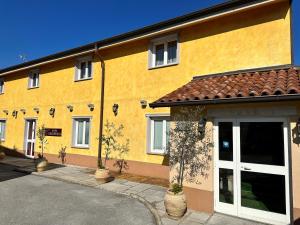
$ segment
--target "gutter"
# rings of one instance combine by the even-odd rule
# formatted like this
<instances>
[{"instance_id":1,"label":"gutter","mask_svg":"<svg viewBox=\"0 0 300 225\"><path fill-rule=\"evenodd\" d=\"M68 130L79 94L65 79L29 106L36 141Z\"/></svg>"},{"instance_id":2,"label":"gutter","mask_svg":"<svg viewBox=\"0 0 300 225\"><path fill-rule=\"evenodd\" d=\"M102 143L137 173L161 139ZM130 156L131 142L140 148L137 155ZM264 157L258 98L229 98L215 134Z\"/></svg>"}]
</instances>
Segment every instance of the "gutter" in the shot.
<instances>
[{"instance_id":1,"label":"gutter","mask_svg":"<svg viewBox=\"0 0 300 225\"><path fill-rule=\"evenodd\" d=\"M86 45L76 48L54 54L28 62L5 68L0 71L0 76L3 76L12 73L40 66L60 60L94 52L94 47L96 44L99 50L104 49L130 42L146 38L155 36L169 32L205 21L213 19L222 16L234 13L264 5L275 2L281 1L283 0L235 0L224 3L205 9L201 10L182 16L178 17L152 25L136 30L119 35Z\"/></svg>"},{"instance_id":2,"label":"gutter","mask_svg":"<svg viewBox=\"0 0 300 225\"><path fill-rule=\"evenodd\" d=\"M99 129L99 133L98 150L97 165L98 169L101 169L103 167L102 162L102 144L103 126L103 122L104 104L105 84L105 62L102 56L100 55L99 50L97 43L95 45L95 53L98 57L100 59L101 65L101 78L100 103L100 112L99 118L100 116Z\"/></svg>"},{"instance_id":3,"label":"gutter","mask_svg":"<svg viewBox=\"0 0 300 225\"><path fill-rule=\"evenodd\" d=\"M165 102L151 103L148 105L152 108L172 107L179 106L185 106L206 105L226 104L243 103L247 103L266 102L293 101L300 100L300 94L295 94L297 95L274 96L267 96L247 97L243 97L227 99L214 99L208 100L182 101L165 103Z\"/></svg>"}]
</instances>

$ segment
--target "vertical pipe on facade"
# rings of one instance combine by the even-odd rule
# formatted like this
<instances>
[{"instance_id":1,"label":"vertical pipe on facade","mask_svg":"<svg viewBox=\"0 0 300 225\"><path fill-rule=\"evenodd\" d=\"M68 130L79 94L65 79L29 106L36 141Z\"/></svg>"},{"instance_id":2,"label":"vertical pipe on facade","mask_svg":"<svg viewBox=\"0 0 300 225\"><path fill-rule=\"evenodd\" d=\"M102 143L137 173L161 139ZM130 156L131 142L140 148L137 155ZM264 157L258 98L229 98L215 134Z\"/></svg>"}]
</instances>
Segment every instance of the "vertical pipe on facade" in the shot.
<instances>
[{"instance_id":1,"label":"vertical pipe on facade","mask_svg":"<svg viewBox=\"0 0 300 225\"><path fill-rule=\"evenodd\" d=\"M103 167L102 164L102 144L103 126L103 121L104 103L104 99L105 75L105 63L103 58L100 54L99 52L97 42L95 45L95 53L98 57L101 63L101 87L100 94L101 92L100 101L100 116L99 129L99 133L98 150L98 154L97 165L98 169L101 169Z\"/></svg>"}]
</instances>

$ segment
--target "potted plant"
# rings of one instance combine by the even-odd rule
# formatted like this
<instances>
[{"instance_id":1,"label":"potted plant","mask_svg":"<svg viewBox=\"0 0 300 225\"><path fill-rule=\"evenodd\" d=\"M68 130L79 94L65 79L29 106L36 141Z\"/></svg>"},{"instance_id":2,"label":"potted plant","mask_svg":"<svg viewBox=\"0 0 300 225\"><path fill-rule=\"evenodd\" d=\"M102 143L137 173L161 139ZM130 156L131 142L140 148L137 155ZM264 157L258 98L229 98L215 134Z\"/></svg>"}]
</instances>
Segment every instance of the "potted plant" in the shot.
<instances>
[{"instance_id":1,"label":"potted plant","mask_svg":"<svg viewBox=\"0 0 300 225\"><path fill-rule=\"evenodd\" d=\"M45 170L48 164L48 162L46 158L45 158L43 153L46 148L47 143L48 145L48 140L46 139L45 132L45 127L43 124L42 126L38 128L37 133L37 137L39 141L39 147L41 150L41 151L38 155L38 159L36 159L36 166L37 172L41 172Z\"/></svg>"},{"instance_id":2,"label":"potted plant","mask_svg":"<svg viewBox=\"0 0 300 225\"><path fill-rule=\"evenodd\" d=\"M183 191L183 182L193 182L198 183L197 177L202 176L206 176L210 165L211 157L210 153L212 146L211 138L209 134L205 134L205 123L204 127L199 130L200 124L199 123L201 114L197 109L194 116L190 111L187 112L183 111L180 115L180 119L174 121L170 133L170 140L168 144L168 150L171 170L174 175L171 180L171 188L166 193L164 200L164 202L167 214L172 217L179 218L185 214L187 207L186 197Z\"/></svg>"},{"instance_id":3,"label":"potted plant","mask_svg":"<svg viewBox=\"0 0 300 225\"><path fill-rule=\"evenodd\" d=\"M95 174L95 177L99 182L104 183L111 181L113 178L108 168L107 167L107 162L110 158L111 153L115 151L124 150L125 147L129 145L129 140L128 140L126 145L120 145L118 142L118 138L123 136L122 131L124 128L123 124L118 127L116 127L114 123L111 123L107 120L104 126L104 133L99 141L100 141L104 148L104 153L105 157L104 159L104 163L102 163L102 159L98 161L98 167Z\"/></svg>"},{"instance_id":4,"label":"potted plant","mask_svg":"<svg viewBox=\"0 0 300 225\"><path fill-rule=\"evenodd\" d=\"M58 158L62 159L61 160L61 163L64 164L65 164L66 160L66 155L67 153L66 152L67 146L62 147L64 146L62 146L58 153Z\"/></svg>"},{"instance_id":5,"label":"potted plant","mask_svg":"<svg viewBox=\"0 0 300 225\"><path fill-rule=\"evenodd\" d=\"M125 144L120 144L117 148L118 156L114 164L114 166L118 168L118 173L121 174L123 169L128 169L129 167L127 161L125 161L125 155L127 155L129 151L129 139L126 139L126 140Z\"/></svg>"}]
</instances>

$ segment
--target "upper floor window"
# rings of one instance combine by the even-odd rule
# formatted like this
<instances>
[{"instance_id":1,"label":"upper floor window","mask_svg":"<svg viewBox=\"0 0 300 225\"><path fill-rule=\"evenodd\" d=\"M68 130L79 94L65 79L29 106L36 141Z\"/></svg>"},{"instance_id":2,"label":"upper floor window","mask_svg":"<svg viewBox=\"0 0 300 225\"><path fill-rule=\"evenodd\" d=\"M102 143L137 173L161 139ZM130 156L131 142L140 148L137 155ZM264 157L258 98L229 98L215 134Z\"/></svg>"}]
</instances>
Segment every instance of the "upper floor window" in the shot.
<instances>
[{"instance_id":1,"label":"upper floor window","mask_svg":"<svg viewBox=\"0 0 300 225\"><path fill-rule=\"evenodd\" d=\"M176 64L179 62L178 51L178 39L177 35L172 35L164 37L155 39L151 41L151 44L149 54L149 67L151 68L160 67L168 65Z\"/></svg>"},{"instance_id":2,"label":"upper floor window","mask_svg":"<svg viewBox=\"0 0 300 225\"><path fill-rule=\"evenodd\" d=\"M92 58L90 57L86 57L78 60L78 62L76 66L76 76L75 80L82 80L91 79L92 77Z\"/></svg>"},{"instance_id":3,"label":"upper floor window","mask_svg":"<svg viewBox=\"0 0 300 225\"><path fill-rule=\"evenodd\" d=\"M4 120L0 120L0 142L5 140L5 135L6 121Z\"/></svg>"},{"instance_id":4,"label":"upper floor window","mask_svg":"<svg viewBox=\"0 0 300 225\"><path fill-rule=\"evenodd\" d=\"M170 117L166 115L152 115L148 116L148 148L147 152L153 154L166 154L167 150L167 146L169 141L170 121Z\"/></svg>"},{"instance_id":5,"label":"upper floor window","mask_svg":"<svg viewBox=\"0 0 300 225\"><path fill-rule=\"evenodd\" d=\"M39 87L39 71L37 70L33 70L35 71L31 71L29 75L29 79L28 86L30 88L35 88Z\"/></svg>"},{"instance_id":6,"label":"upper floor window","mask_svg":"<svg viewBox=\"0 0 300 225\"><path fill-rule=\"evenodd\" d=\"M73 121L73 146L75 147L84 148L88 148L90 143L90 118L83 117L81 118L74 118Z\"/></svg>"},{"instance_id":7,"label":"upper floor window","mask_svg":"<svg viewBox=\"0 0 300 225\"><path fill-rule=\"evenodd\" d=\"M0 94L3 94L4 92L4 80L2 79L0 79Z\"/></svg>"}]
</instances>

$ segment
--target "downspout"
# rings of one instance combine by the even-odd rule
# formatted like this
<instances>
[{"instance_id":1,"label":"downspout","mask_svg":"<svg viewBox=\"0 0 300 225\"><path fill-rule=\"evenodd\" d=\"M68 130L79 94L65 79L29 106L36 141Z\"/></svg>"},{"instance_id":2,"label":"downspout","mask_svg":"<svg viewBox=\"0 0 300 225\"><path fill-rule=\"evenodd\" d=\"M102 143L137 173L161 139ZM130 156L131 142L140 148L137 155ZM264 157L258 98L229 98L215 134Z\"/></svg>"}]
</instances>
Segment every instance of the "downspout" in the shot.
<instances>
[{"instance_id":1,"label":"downspout","mask_svg":"<svg viewBox=\"0 0 300 225\"><path fill-rule=\"evenodd\" d=\"M105 63L103 58L100 54L98 49L98 45L96 42L95 47L95 53L98 57L101 63L101 86L100 95L101 93L100 100L100 112L99 133L98 150L98 154L97 165L98 169L102 169L103 168L102 159L102 144L103 126L103 122L104 104L104 100L105 76Z\"/></svg>"}]
</instances>

